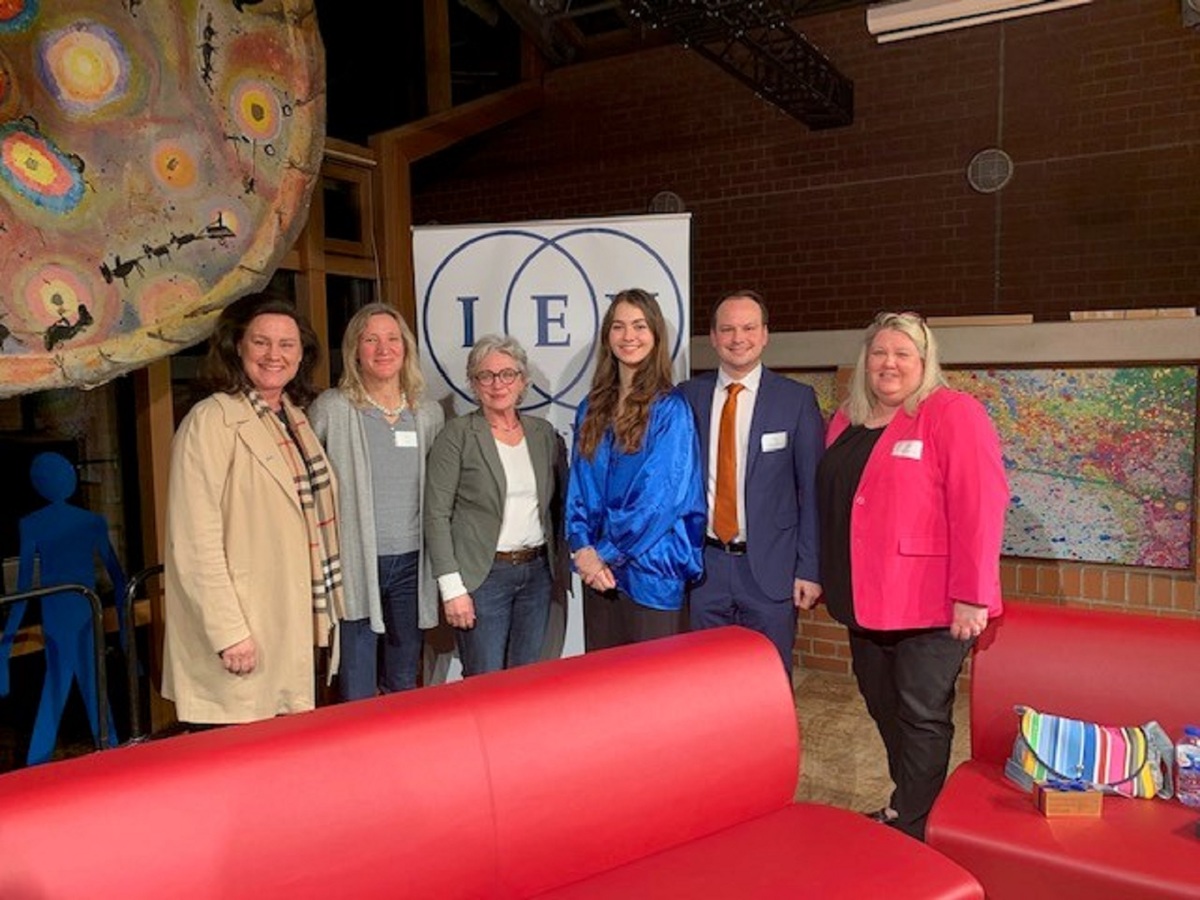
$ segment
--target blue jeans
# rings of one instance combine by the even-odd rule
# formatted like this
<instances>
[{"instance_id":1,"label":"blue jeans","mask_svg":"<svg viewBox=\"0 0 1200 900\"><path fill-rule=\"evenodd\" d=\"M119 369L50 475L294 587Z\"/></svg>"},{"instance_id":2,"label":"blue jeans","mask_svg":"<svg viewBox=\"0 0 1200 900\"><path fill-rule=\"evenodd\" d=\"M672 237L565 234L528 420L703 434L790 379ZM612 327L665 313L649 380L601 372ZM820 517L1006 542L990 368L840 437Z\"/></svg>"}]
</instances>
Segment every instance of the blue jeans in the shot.
<instances>
[{"instance_id":1,"label":"blue jeans","mask_svg":"<svg viewBox=\"0 0 1200 900\"><path fill-rule=\"evenodd\" d=\"M418 578L418 551L404 554L378 557L379 584L385 633L381 636L371 630L369 619L343 621L340 626L341 658L339 670L339 694L344 701L373 697L377 694L408 690L416 687L424 636L418 626L417 604ZM380 654L380 637L384 640Z\"/></svg>"},{"instance_id":2,"label":"blue jeans","mask_svg":"<svg viewBox=\"0 0 1200 900\"><path fill-rule=\"evenodd\" d=\"M455 629L455 637L465 677L536 662L540 660L547 627L552 591L552 578L545 556L523 563L495 562L484 582L471 594L477 621L472 629Z\"/></svg>"}]
</instances>

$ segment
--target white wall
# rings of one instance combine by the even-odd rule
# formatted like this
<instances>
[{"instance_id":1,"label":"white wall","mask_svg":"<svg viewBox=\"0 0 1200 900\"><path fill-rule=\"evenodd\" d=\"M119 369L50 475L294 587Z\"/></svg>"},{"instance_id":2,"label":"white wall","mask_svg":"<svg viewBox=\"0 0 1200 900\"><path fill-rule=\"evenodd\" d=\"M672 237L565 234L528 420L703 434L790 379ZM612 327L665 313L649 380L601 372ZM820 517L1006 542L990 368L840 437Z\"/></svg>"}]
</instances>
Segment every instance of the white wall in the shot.
<instances>
[{"instance_id":1,"label":"white wall","mask_svg":"<svg viewBox=\"0 0 1200 900\"><path fill-rule=\"evenodd\" d=\"M1200 359L1200 317L1040 323L1013 325L934 326L943 365L979 365L1062 364L1144 362L1180 362ZM773 368L828 368L852 365L864 330L772 333L763 361ZM718 363L707 336L692 337L692 370L713 369Z\"/></svg>"}]
</instances>

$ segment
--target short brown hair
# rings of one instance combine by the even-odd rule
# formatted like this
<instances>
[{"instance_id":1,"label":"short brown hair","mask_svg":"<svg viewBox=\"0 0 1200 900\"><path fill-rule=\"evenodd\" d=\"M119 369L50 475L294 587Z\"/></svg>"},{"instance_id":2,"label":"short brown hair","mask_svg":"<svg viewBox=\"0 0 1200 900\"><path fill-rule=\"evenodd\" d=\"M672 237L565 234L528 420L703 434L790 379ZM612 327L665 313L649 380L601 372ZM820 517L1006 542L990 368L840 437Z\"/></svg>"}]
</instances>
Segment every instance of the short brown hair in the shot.
<instances>
[{"instance_id":1,"label":"short brown hair","mask_svg":"<svg viewBox=\"0 0 1200 900\"><path fill-rule=\"evenodd\" d=\"M716 328L718 310L725 301L737 298L745 298L753 301L759 306L763 325L767 327L769 314L765 301L761 294L751 289L743 289L728 292L722 295L711 308L710 315L710 331Z\"/></svg>"}]
</instances>

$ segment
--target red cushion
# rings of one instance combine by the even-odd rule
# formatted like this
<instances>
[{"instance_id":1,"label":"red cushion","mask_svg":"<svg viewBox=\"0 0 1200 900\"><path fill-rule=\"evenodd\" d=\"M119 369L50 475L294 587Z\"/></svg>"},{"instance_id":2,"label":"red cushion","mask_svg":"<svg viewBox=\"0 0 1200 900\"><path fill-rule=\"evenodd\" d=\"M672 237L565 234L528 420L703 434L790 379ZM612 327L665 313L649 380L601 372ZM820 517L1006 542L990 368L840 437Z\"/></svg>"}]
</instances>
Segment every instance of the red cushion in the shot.
<instances>
[{"instance_id":1,"label":"red cushion","mask_svg":"<svg viewBox=\"0 0 1200 900\"><path fill-rule=\"evenodd\" d=\"M0 898L167 896L184 900L249 894L257 898L318 896L478 898L529 896L789 805L799 766L799 733L790 687L773 645L759 633L730 627L521 668L457 683L121 749L0 775Z\"/></svg>"},{"instance_id":2,"label":"red cushion","mask_svg":"<svg viewBox=\"0 0 1200 900\"><path fill-rule=\"evenodd\" d=\"M0 899L79 897L264 898L355 897L519 898L593 878L592 897L745 896L782 896L780 887L814 896L959 897L979 897L978 885L927 848L850 812L791 804L798 768L798 726L789 686L773 645L760 634L730 627L501 672L467 681L53 763L0 776Z\"/></svg>"},{"instance_id":3,"label":"red cushion","mask_svg":"<svg viewBox=\"0 0 1200 900\"><path fill-rule=\"evenodd\" d=\"M499 882L521 897L578 880L787 806L794 795L799 765L799 730L790 686L773 645L760 634L738 627L727 627L608 650L474 680L468 687L488 768L498 847Z\"/></svg>"},{"instance_id":4,"label":"red cushion","mask_svg":"<svg viewBox=\"0 0 1200 900\"><path fill-rule=\"evenodd\" d=\"M973 656L970 702L972 757L1001 765L1011 752L1018 722L1012 707L1021 703L1045 712L1111 725L1140 725L1154 718L1173 736L1200 715L1195 692L1179 689L1200 661L1200 621L1070 608L1053 605L1006 601L1004 615L988 629Z\"/></svg>"},{"instance_id":5,"label":"red cushion","mask_svg":"<svg viewBox=\"0 0 1200 900\"><path fill-rule=\"evenodd\" d=\"M1101 818L1045 818L1034 806L1030 795L1008 782L994 763L970 761L959 766L949 778L927 823L928 844L969 869L985 886L989 900L1059 900L1081 896L1093 900L1118 900L1162 898L1195 898L1200 896L1200 841L1193 830L1200 813L1173 801L1105 797Z\"/></svg>"},{"instance_id":6,"label":"red cushion","mask_svg":"<svg viewBox=\"0 0 1200 900\"><path fill-rule=\"evenodd\" d=\"M846 810L812 804L798 804L577 883L538 895L538 900L589 900L687 898L709 900L798 897L855 900L878 897L894 900L964 900L983 897L983 890L971 875L939 854L907 836Z\"/></svg>"},{"instance_id":7,"label":"red cushion","mask_svg":"<svg viewBox=\"0 0 1200 900\"><path fill-rule=\"evenodd\" d=\"M493 827L487 803L488 779L479 750L469 746L475 722L461 700L463 685L450 685L246 725L152 742L0 775L0 898L87 898L169 897L173 900L202 900L246 894L255 898L344 897L395 897L400 888L410 897L477 898L491 885L495 867Z\"/></svg>"},{"instance_id":8,"label":"red cushion","mask_svg":"<svg viewBox=\"0 0 1200 900\"><path fill-rule=\"evenodd\" d=\"M979 878L991 898L1059 898L1200 897L1200 842L1191 830L1200 814L1173 801L1105 797L1102 817L1046 819L1033 807L1031 797L1006 781L1002 772L1017 733L1016 704L1108 725L1136 725L1157 719L1172 735L1196 715L1195 696L1179 686L1200 657L1200 621L1069 608L1056 605L1006 601L1004 616L988 629L973 655L970 705L972 760L955 770L934 806L927 828L928 843L962 864Z\"/></svg>"}]
</instances>

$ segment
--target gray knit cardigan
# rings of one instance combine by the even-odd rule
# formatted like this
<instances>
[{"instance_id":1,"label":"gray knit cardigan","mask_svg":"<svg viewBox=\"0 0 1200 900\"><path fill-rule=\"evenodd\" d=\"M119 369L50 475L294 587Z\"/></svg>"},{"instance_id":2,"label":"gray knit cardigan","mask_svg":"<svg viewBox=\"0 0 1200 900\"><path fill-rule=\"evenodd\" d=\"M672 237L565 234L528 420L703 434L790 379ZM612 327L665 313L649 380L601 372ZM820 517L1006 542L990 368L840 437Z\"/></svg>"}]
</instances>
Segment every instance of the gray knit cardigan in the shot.
<instances>
[{"instance_id":1,"label":"gray knit cardigan","mask_svg":"<svg viewBox=\"0 0 1200 900\"><path fill-rule=\"evenodd\" d=\"M384 633L378 577L371 471L364 428L359 411L339 388L325 390L308 409L310 423L324 446L338 480L340 541L347 620L370 619L372 632ZM421 402L415 412L420 465L419 474L419 501L423 509L425 481L425 456L444 423L444 413L437 403ZM419 558L418 625L424 630L438 625L438 595L422 540Z\"/></svg>"}]
</instances>

